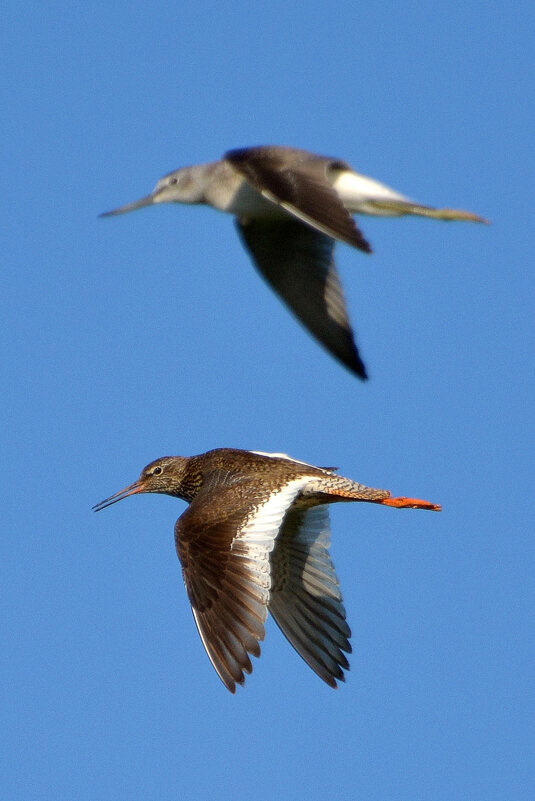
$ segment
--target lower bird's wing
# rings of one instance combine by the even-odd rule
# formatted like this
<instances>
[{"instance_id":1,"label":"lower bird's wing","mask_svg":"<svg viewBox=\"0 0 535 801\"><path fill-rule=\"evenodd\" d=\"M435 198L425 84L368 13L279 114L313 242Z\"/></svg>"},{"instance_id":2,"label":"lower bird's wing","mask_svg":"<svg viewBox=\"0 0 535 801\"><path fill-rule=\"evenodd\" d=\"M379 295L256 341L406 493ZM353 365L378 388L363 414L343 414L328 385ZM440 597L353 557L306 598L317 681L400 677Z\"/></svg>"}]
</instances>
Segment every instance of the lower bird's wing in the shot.
<instances>
[{"instance_id":1,"label":"lower bird's wing","mask_svg":"<svg viewBox=\"0 0 535 801\"><path fill-rule=\"evenodd\" d=\"M275 491L268 490L261 482L245 481L227 486L217 486L201 490L177 522L175 528L175 542L195 620L203 643L211 662L224 684L231 692L235 692L236 684L244 684L245 674L253 671L249 654L260 656L259 642L263 639L271 586L270 553L273 548L285 515L299 492L305 487L310 477L292 479Z\"/></svg>"},{"instance_id":2,"label":"lower bird's wing","mask_svg":"<svg viewBox=\"0 0 535 801\"><path fill-rule=\"evenodd\" d=\"M327 170L350 168L344 163L291 148L265 146L228 151L224 158L250 182L264 197L285 209L289 214L328 236L338 239L366 252L371 252L371 247L357 226L353 218L340 199L327 177Z\"/></svg>"},{"instance_id":3,"label":"lower bird's wing","mask_svg":"<svg viewBox=\"0 0 535 801\"><path fill-rule=\"evenodd\" d=\"M252 219L236 222L239 232L257 267L265 279L302 323L324 347L350 370L364 380L367 376L365 367L360 357L348 315L341 283L333 258L335 243L333 239L296 220L264 219Z\"/></svg>"},{"instance_id":4,"label":"lower bird's wing","mask_svg":"<svg viewBox=\"0 0 535 801\"><path fill-rule=\"evenodd\" d=\"M330 541L329 508L324 504L301 510L290 510L285 520L271 557L273 575L269 609L285 636L316 674L332 687L337 687L337 680L344 680L344 671L350 668L344 653L351 653L351 647L349 642L350 632L335 570L328 552Z\"/></svg>"}]
</instances>

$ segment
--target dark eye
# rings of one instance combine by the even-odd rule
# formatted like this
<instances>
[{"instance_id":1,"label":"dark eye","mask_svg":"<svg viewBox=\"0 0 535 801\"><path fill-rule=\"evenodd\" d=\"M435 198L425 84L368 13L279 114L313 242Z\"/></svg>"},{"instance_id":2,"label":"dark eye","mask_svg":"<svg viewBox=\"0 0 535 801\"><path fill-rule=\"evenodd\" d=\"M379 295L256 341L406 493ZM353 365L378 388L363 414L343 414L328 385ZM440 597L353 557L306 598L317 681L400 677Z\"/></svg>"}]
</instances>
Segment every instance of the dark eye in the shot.
<instances>
[{"instance_id":1,"label":"dark eye","mask_svg":"<svg viewBox=\"0 0 535 801\"><path fill-rule=\"evenodd\" d=\"M162 467L160 466L158 466L153 469L153 475L160 475L162 472Z\"/></svg>"},{"instance_id":2,"label":"dark eye","mask_svg":"<svg viewBox=\"0 0 535 801\"><path fill-rule=\"evenodd\" d=\"M174 177L169 180L169 184L177 184L178 182L178 178L176 177Z\"/></svg>"}]
</instances>

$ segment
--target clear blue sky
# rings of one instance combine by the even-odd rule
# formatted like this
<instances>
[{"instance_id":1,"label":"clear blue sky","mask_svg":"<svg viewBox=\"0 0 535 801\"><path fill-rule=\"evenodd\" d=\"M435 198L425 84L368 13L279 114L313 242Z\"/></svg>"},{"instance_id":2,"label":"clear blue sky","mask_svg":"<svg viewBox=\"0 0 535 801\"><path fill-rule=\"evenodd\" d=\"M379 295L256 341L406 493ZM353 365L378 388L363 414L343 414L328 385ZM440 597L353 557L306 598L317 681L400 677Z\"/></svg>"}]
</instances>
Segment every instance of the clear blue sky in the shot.
<instances>
[{"instance_id":1,"label":"clear blue sky","mask_svg":"<svg viewBox=\"0 0 535 801\"><path fill-rule=\"evenodd\" d=\"M2 759L0 796L11 801L295 800L430 801L531 801L533 797L533 462L533 121L532 3L482 3L274 3L8 3L0 36L2 96L1 289L3 524L0 594L2 607L0 673ZM331 466L360 481L444 504L442 515L353 505L332 507L334 556L353 633L352 667L347 683L334 693L307 668L272 623L247 686L231 696L216 677L197 635L174 550L173 527L185 504L163 496L137 496L94 516L90 506L134 480L146 463L163 454L195 454L218 445L277 451ZM493 219L492 227L413 220L360 220L376 251L371 258L342 245L337 252L350 310L371 379L364 386L326 355L291 317L257 275L226 216L199 207L159 207L108 221L97 214L148 193L161 175L181 165L218 158L227 148L266 143L288 144L347 159L357 168L424 202L470 209Z\"/></svg>"}]
</instances>

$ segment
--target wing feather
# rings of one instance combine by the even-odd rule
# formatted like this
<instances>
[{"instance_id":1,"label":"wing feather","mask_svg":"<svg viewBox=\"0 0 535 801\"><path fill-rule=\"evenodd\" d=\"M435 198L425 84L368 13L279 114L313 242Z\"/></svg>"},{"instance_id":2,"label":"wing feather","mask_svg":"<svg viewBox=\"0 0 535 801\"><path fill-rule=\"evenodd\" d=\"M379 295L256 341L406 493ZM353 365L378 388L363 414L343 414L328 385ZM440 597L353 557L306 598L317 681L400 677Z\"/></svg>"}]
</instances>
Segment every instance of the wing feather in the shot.
<instances>
[{"instance_id":1,"label":"wing feather","mask_svg":"<svg viewBox=\"0 0 535 801\"><path fill-rule=\"evenodd\" d=\"M288 213L327 236L343 241L366 252L371 252L371 248L343 203L328 178L328 171L349 169L349 164L291 148L266 146L229 151L224 157L267 199L285 209Z\"/></svg>"},{"instance_id":2,"label":"wing feather","mask_svg":"<svg viewBox=\"0 0 535 801\"><path fill-rule=\"evenodd\" d=\"M237 221L237 228L245 246L262 276L290 310L319 342L336 358L363 380L367 377L366 370L359 354L346 306L342 284L333 258L334 240L297 221L289 220L252 219L245 221Z\"/></svg>"},{"instance_id":3,"label":"wing feather","mask_svg":"<svg viewBox=\"0 0 535 801\"><path fill-rule=\"evenodd\" d=\"M273 581L269 609L282 631L301 656L317 674L332 687L337 687L337 680L345 680L343 671L350 668L344 653L351 653L349 638L351 634L348 624L337 577L328 550L330 542L330 532L328 506L320 505L306 509L293 509L288 513L272 555Z\"/></svg>"},{"instance_id":4,"label":"wing feather","mask_svg":"<svg viewBox=\"0 0 535 801\"><path fill-rule=\"evenodd\" d=\"M297 495L310 479L305 476L287 482L276 492L267 491L260 482L244 481L237 492L236 485L201 490L175 525L175 541L195 619L203 644L214 667L224 684L231 692L235 692L236 684L243 684L252 667L249 655L260 656L259 642L264 638L271 584L271 568L269 558L285 516Z\"/></svg>"}]
</instances>

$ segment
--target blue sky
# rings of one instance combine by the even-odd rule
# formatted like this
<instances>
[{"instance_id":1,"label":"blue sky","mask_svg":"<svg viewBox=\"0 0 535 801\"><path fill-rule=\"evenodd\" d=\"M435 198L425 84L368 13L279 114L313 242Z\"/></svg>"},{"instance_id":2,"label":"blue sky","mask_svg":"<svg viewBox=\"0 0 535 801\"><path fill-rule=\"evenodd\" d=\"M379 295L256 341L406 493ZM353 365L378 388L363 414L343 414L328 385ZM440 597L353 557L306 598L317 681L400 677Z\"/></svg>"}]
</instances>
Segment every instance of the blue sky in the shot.
<instances>
[{"instance_id":1,"label":"blue sky","mask_svg":"<svg viewBox=\"0 0 535 801\"><path fill-rule=\"evenodd\" d=\"M1 338L4 489L1 575L1 796L12 801L214 799L358 799L373 801L532 799L533 683L533 288L533 136L531 4L481 3L274 3L8 3L0 40L3 122ZM185 504L164 496L138 496L95 516L90 506L134 480L146 463L163 454L191 455L219 445L286 452L299 459L333 466L362 482L443 503L442 515L354 505L332 507L333 555L342 587L355 647L347 683L334 693L307 668L272 623L246 688L227 694L205 656L183 588L171 532ZM425 203L471 209L493 220L491 227L416 220L360 220L375 251L371 258L342 245L337 254L352 319L371 378L364 386L326 355L298 325L256 274L227 216L195 207L159 207L112 220L97 220L97 214L148 193L161 175L181 165L216 159L228 148L267 143L288 144L347 159L358 169Z\"/></svg>"}]
</instances>

